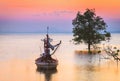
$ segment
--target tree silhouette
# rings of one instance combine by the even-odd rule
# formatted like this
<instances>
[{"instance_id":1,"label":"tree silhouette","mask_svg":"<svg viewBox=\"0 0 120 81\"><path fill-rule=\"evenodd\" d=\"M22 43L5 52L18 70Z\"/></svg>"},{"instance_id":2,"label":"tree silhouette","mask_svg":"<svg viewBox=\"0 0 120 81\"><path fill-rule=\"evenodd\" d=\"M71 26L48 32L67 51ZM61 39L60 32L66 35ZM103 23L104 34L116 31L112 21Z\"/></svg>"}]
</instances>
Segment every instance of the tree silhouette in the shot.
<instances>
[{"instance_id":1,"label":"tree silhouette","mask_svg":"<svg viewBox=\"0 0 120 81\"><path fill-rule=\"evenodd\" d=\"M86 44L88 44L88 52L91 53L91 45L100 43L102 41L109 40L111 36L110 32L107 32L106 29L107 26L103 19L99 16L96 16L95 11L95 9L86 9L86 10L82 15L79 11L76 16L76 18L72 21L73 27L74 25L73 29L73 33L74 39L73 39L77 45L78 44L84 42Z\"/></svg>"}]
</instances>

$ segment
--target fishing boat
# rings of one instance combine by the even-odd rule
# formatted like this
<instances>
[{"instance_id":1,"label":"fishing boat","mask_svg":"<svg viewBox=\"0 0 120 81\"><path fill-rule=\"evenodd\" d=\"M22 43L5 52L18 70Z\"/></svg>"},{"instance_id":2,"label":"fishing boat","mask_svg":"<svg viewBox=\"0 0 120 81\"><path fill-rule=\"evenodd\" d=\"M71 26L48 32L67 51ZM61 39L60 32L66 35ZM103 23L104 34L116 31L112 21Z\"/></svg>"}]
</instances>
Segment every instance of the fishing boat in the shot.
<instances>
[{"instance_id":1,"label":"fishing boat","mask_svg":"<svg viewBox=\"0 0 120 81\"><path fill-rule=\"evenodd\" d=\"M44 53L41 54L40 57L38 57L35 61L36 66L37 64L37 69L56 69L56 68L58 64L58 60L53 58L52 56L56 51L60 45L61 44L61 40L58 44L54 45L51 45L50 41L51 42L52 42L52 38L51 40L48 33L48 27L47 30L46 38L43 39L44 45ZM51 49L53 51L54 52L50 53Z\"/></svg>"}]
</instances>

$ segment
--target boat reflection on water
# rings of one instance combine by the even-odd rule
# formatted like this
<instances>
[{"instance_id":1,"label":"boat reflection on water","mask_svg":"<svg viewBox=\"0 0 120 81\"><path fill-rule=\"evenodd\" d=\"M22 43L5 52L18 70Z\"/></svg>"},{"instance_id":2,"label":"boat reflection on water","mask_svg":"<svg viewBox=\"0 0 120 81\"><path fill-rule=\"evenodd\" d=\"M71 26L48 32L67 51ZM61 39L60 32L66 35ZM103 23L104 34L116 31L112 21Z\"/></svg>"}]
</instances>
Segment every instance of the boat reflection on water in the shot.
<instances>
[{"instance_id":1,"label":"boat reflection on water","mask_svg":"<svg viewBox=\"0 0 120 81\"><path fill-rule=\"evenodd\" d=\"M52 73L53 74L57 73L57 69L50 69L52 70L48 69L42 69L38 68L37 67L36 72L40 72L38 73L42 74L40 73L44 74L45 78L45 81L51 81L52 77Z\"/></svg>"}]
</instances>

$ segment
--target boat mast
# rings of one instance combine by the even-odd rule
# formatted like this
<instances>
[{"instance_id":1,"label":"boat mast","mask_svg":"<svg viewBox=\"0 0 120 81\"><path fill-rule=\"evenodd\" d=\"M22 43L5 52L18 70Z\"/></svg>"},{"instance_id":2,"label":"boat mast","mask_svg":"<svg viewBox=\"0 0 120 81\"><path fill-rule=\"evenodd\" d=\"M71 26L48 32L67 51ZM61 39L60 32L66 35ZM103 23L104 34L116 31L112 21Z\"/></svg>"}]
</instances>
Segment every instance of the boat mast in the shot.
<instances>
[{"instance_id":1,"label":"boat mast","mask_svg":"<svg viewBox=\"0 0 120 81\"><path fill-rule=\"evenodd\" d=\"M47 35L49 32L48 33L49 27L47 27Z\"/></svg>"},{"instance_id":2,"label":"boat mast","mask_svg":"<svg viewBox=\"0 0 120 81\"><path fill-rule=\"evenodd\" d=\"M46 50L47 48L46 53L48 56L49 54L49 44L48 46L49 42L49 38L48 31L49 27L47 27L47 36L46 34L47 38Z\"/></svg>"}]
</instances>

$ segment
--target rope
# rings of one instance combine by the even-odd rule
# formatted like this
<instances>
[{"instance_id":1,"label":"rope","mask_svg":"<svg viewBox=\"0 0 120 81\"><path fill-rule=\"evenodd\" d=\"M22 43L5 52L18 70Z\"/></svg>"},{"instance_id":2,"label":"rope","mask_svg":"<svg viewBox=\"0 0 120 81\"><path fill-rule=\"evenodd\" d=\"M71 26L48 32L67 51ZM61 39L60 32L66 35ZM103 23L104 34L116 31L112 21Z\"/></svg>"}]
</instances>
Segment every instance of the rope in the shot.
<instances>
[{"instance_id":1,"label":"rope","mask_svg":"<svg viewBox=\"0 0 120 81\"><path fill-rule=\"evenodd\" d=\"M51 55L53 55L56 51L60 45L57 46L57 47Z\"/></svg>"},{"instance_id":2,"label":"rope","mask_svg":"<svg viewBox=\"0 0 120 81\"><path fill-rule=\"evenodd\" d=\"M53 55L56 51L60 45L61 44L61 40L60 42L56 48L53 53L50 54Z\"/></svg>"}]
</instances>

